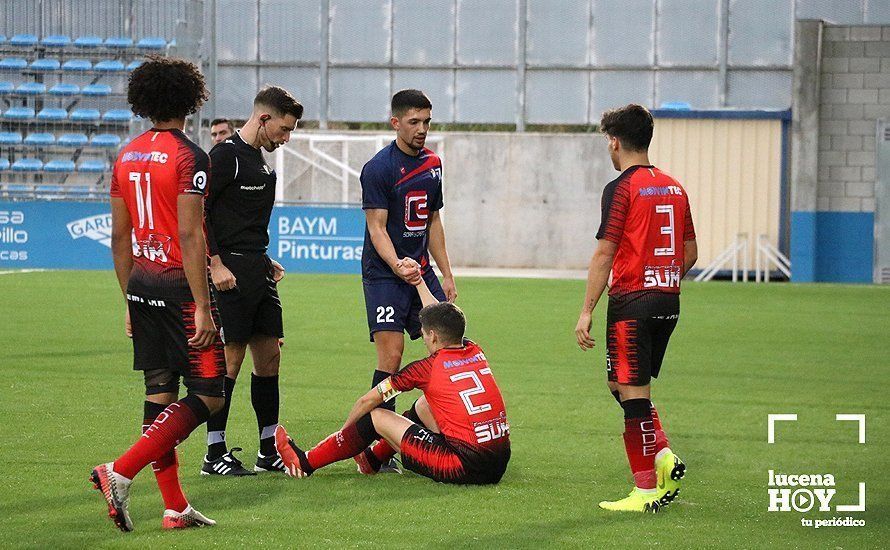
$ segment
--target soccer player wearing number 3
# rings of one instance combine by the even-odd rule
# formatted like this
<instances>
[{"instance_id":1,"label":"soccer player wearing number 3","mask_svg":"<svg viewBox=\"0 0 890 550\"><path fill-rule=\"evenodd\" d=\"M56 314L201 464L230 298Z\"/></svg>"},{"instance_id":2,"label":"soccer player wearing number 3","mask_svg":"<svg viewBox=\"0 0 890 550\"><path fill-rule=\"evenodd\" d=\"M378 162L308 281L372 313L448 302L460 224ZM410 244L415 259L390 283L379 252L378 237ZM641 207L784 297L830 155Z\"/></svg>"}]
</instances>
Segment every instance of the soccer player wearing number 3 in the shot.
<instances>
[{"instance_id":1,"label":"soccer player wearing number 3","mask_svg":"<svg viewBox=\"0 0 890 550\"><path fill-rule=\"evenodd\" d=\"M441 161L435 153L424 146L431 119L431 102L422 91L409 89L394 94L391 103L391 123L397 138L365 164L361 173L362 203L366 218L366 228L362 260L362 276L370 338L374 342L377 354L377 364L371 387L375 386L400 368L404 348L404 331L413 339L421 337L418 313L422 306L413 286L422 278L439 301L455 301L457 293L445 244L445 235L440 213L443 203ZM441 287L429 261L429 253L433 256L443 276ZM383 408L395 411L395 399L382 403Z\"/></svg>"},{"instance_id":2,"label":"soccer player wearing number 3","mask_svg":"<svg viewBox=\"0 0 890 550\"><path fill-rule=\"evenodd\" d=\"M403 465L408 469L438 482L461 484L497 484L505 472L510 456L509 430L503 399L485 355L479 346L464 337L465 319L461 309L449 302L438 302L421 278L416 289L424 306L419 314L423 340L430 354L427 358L413 362L380 383L355 403L342 429L329 436L307 452L300 450L281 425L276 429L276 444L290 477L306 477L325 465L354 457L362 473L373 474L397 452L401 454ZM398 394L417 388L424 392L404 417L379 406ZM406 260L407 267L420 267L411 260ZM380 439L372 449L368 446Z\"/></svg>"},{"instance_id":3,"label":"soccer player wearing number 3","mask_svg":"<svg viewBox=\"0 0 890 550\"><path fill-rule=\"evenodd\" d=\"M680 281L697 260L697 246L688 198L684 189L677 181L651 164L647 155L654 125L651 114L642 106L632 104L604 113L601 122L614 168L623 173L603 189L601 225L597 234L598 244L590 263L584 303L575 331L578 344L585 352L596 344L590 335L591 315L605 288L610 283L607 317L607 368L609 389L625 411L624 443L636 485L629 495L622 500L599 503L603 509L618 511L657 512L660 506L668 505L679 494L679 481L685 473L685 464L672 453L657 412L650 400L650 381L658 376L669 339L679 319Z\"/></svg>"}]
</instances>

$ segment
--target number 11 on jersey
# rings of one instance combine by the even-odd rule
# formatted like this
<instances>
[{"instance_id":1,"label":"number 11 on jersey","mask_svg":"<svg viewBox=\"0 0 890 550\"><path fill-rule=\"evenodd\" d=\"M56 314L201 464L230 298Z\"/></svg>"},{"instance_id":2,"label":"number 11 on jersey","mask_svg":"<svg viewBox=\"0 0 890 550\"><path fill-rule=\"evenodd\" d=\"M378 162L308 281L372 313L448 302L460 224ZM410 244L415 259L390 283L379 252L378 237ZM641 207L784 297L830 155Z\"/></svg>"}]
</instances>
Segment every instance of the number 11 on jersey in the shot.
<instances>
[{"instance_id":1,"label":"number 11 on jersey","mask_svg":"<svg viewBox=\"0 0 890 550\"><path fill-rule=\"evenodd\" d=\"M145 228L146 217L149 229L154 229L154 224L152 206L151 183L150 173L129 172L129 180L134 183L139 227L141 229ZM146 186L144 196L141 183L144 175Z\"/></svg>"}]
</instances>

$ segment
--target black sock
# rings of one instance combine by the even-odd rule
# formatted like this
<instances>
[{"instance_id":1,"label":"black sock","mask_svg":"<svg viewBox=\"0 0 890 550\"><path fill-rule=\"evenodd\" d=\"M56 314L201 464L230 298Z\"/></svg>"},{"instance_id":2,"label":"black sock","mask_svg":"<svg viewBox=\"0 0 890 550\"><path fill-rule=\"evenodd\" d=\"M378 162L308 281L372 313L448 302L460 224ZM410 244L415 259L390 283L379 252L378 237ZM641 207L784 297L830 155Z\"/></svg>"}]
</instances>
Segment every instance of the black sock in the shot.
<instances>
[{"instance_id":1,"label":"black sock","mask_svg":"<svg viewBox=\"0 0 890 550\"><path fill-rule=\"evenodd\" d=\"M403 413L402 416L410 420L414 423L423 428L427 429L427 428L417 413L416 408L416 400L411 408Z\"/></svg>"},{"instance_id":2,"label":"black sock","mask_svg":"<svg viewBox=\"0 0 890 550\"><path fill-rule=\"evenodd\" d=\"M190 393L177 402L189 408L197 420L197 426L204 423L210 418L210 410L200 397L197 395Z\"/></svg>"},{"instance_id":3,"label":"black sock","mask_svg":"<svg viewBox=\"0 0 890 550\"><path fill-rule=\"evenodd\" d=\"M166 409L167 405L155 403L146 400L144 403L144 410L142 430L143 434L147 429L162 412Z\"/></svg>"},{"instance_id":4,"label":"black sock","mask_svg":"<svg viewBox=\"0 0 890 550\"><path fill-rule=\"evenodd\" d=\"M224 377L225 397L225 402L220 411L210 417L207 423L207 430L208 434L207 439L208 444L207 455L207 460L214 460L224 455L227 451L227 447L225 439L225 435L231 402L236 380L228 377Z\"/></svg>"},{"instance_id":5,"label":"black sock","mask_svg":"<svg viewBox=\"0 0 890 550\"><path fill-rule=\"evenodd\" d=\"M622 404L619 391L618 390L615 390L611 391L611 393L620 406Z\"/></svg>"},{"instance_id":6,"label":"black sock","mask_svg":"<svg viewBox=\"0 0 890 550\"><path fill-rule=\"evenodd\" d=\"M371 388L373 389L375 387L381 382L393 374L388 372L379 370L374 370ZM394 397L389 400L382 403L379 407L385 409L395 412L395 408L396 398Z\"/></svg>"},{"instance_id":7,"label":"black sock","mask_svg":"<svg viewBox=\"0 0 890 550\"><path fill-rule=\"evenodd\" d=\"M279 419L279 398L278 375L263 377L251 373L251 401L256 415L260 440L260 447L259 452L264 456L274 456L276 452L274 435Z\"/></svg>"}]
</instances>

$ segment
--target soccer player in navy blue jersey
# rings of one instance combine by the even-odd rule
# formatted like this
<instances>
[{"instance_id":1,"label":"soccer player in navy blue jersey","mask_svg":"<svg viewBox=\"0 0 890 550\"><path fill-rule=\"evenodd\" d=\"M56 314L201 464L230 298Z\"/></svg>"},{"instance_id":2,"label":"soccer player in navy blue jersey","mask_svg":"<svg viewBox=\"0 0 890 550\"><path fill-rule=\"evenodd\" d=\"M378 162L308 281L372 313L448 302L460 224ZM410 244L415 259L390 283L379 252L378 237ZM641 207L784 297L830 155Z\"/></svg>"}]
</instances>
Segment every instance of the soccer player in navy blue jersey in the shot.
<instances>
[{"instance_id":1,"label":"soccer player in navy blue jersey","mask_svg":"<svg viewBox=\"0 0 890 550\"><path fill-rule=\"evenodd\" d=\"M377 366L373 376L372 388L398 370L404 349L404 331L414 340L421 336L418 314L422 305L413 285L422 277L438 300L455 301L457 292L446 248L444 229L440 215L443 202L441 159L424 145L430 126L432 104L421 90L407 89L394 94L391 104L391 123L397 137L364 165L361 175L362 200L366 218L366 229L362 260L362 275L370 337L377 350ZM430 264L430 253L444 277L440 283ZM394 399L381 405L391 410L395 409Z\"/></svg>"}]
</instances>

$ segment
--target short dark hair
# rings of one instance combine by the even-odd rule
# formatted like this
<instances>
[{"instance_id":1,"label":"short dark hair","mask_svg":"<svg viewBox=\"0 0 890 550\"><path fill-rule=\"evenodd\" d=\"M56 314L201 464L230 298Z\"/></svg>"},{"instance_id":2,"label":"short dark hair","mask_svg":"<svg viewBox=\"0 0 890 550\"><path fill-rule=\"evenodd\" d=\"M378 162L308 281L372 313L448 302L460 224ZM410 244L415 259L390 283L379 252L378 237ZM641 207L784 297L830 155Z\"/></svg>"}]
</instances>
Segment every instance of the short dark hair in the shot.
<instances>
[{"instance_id":1,"label":"short dark hair","mask_svg":"<svg viewBox=\"0 0 890 550\"><path fill-rule=\"evenodd\" d=\"M259 91L255 97L254 102L255 107L261 105L269 108L274 111L279 116L292 115L298 120L302 119L303 111L303 105L292 96L288 91L281 87L272 85L266 85Z\"/></svg>"},{"instance_id":2,"label":"short dark hair","mask_svg":"<svg viewBox=\"0 0 890 550\"><path fill-rule=\"evenodd\" d=\"M447 344L457 344L462 342L466 326L466 320L464 314L460 308L454 304L446 301L426 306L420 311L419 316L422 327L428 331L433 330L437 332Z\"/></svg>"},{"instance_id":3,"label":"short dark hair","mask_svg":"<svg viewBox=\"0 0 890 550\"><path fill-rule=\"evenodd\" d=\"M606 111L602 116L600 126L602 132L618 139L625 148L632 151L644 151L648 149L653 136L654 122L651 113L643 106L636 104L630 104L622 107Z\"/></svg>"},{"instance_id":4,"label":"short dark hair","mask_svg":"<svg viewBox=\"0 0 890 550\"><path fill-rule=\"evenodd\" d=\"M228 129L233 130L233 124L229 119L225 118L216 118L211 121L210 126L215 126L221 124L225 124L230 128Z\"/></svg>"},{"instance_id":5,"label":"short dark hair","mask_svg":"<svg viewBox=\"0 0 890 550\"><path fill-rule=\"evenodd\" d=\"M423 91L415 89L404 89L393 95L391 102L391 111L394 116L400 116L411 109L432 109L431 101Z\"/></svg>"},{"instance_id":6,"label":"short dark hair","mask_svg":"<svg viewBox=\"0 0 890 550\"><path fill-rule=\"evenodd\" d=\"M147 60L130 73L127 96L128 101L136 115L158 122L185 118L189 115L194 114L209 97L204 78L197 66L184 59L150 56Z\"/></svg>"}]
</instances>

